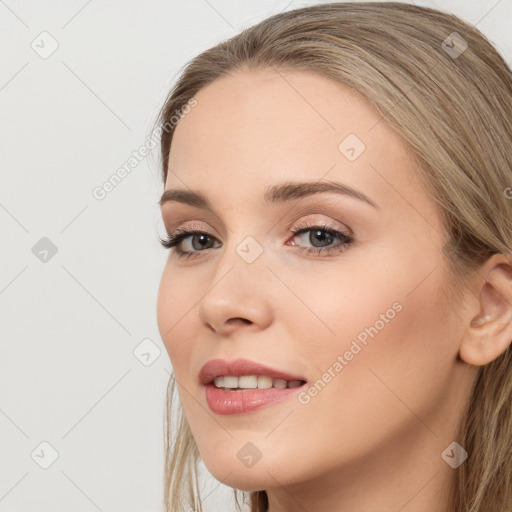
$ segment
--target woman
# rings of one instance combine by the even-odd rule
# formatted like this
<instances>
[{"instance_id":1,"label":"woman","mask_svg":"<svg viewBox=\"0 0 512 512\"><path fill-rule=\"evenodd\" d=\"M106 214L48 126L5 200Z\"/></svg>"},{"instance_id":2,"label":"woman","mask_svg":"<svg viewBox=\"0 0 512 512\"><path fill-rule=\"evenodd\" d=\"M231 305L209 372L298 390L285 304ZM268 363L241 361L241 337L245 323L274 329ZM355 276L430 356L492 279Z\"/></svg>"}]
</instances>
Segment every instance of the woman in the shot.
<instances>
[{"instance_id":1,"label":"woman","mask_svg":"<svg viewBox=\"0 0 512 512\"><path fill-rule=\"evenodd\" d=\"M453 15L405 3L327 3L278 14L202 53L189 63L168 97L159 115L164 189L160 207L168 236L162 243L171 250L161 280L157 310L159 329L175 371L169 385L165 510L201 510L196 468L200 457L215 478L250 498L250 511L459 512L506 512L512 508L512 74L501 56L479 31ZM184 415L173 408L175 385Z\"/></svg>"}]
</instances>

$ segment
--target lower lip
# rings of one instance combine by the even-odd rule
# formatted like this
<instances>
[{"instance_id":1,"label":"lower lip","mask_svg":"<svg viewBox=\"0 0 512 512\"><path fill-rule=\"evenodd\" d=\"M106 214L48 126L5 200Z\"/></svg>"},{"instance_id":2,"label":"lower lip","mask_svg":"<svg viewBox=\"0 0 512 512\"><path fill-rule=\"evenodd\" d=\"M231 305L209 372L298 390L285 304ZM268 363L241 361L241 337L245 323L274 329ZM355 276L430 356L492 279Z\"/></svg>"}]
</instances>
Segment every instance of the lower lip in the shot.
<instances>
[{"instance_id":1,"label":"lower lip","mask_svg":"<svg viewBox=\"0 0 512 512\"><path fill-rule=\"evenodd\" d=\"M273 388L262 389L258 388L238 390L234 391L226 391L211 384L205 385L206 400L211 410L215 413L224 415L243 414L258 409L262 407L280 402L296 394L303 389L305 385L293 388L283 388L285 389Z\"/></svg>"}]
</instances>

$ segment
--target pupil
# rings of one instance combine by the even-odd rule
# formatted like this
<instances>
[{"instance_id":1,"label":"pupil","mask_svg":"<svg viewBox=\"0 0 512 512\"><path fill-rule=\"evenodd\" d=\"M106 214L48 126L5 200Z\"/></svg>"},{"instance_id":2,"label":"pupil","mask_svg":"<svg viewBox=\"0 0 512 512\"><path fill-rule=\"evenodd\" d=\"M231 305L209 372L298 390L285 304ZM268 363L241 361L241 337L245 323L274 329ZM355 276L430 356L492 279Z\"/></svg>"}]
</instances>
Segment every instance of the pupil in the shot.
<instances>
[{"instance_id":1,"label":"pupil","mask_svg":"<svg viewBox=\"0 0 512 512\"><path fill-rule=\"evenodd\" d=\"M192 238L192 244L195 250L200 249L206 247L203 244L208 237L208 235L201 234L199 235L194 235L196 236ZM199 238L201 240L200 244L202 244L198 247L195 246L194 241L195 237Z\"/></svg>"},{"instance_id":2,"label":"pupil","mask_svg":"<svg viewBox=\"0 0 512 512\"><path fill-rule=\"evenodd\" d=\"M321 242L325 242L330 243L333 241L333 236L326 234L322 236L322 233L327 233L326 230L316 230L314 233L315 236L319 238ZM310 242L314 242L313 241L310 236Z\"/></svg>"}]
</instances>

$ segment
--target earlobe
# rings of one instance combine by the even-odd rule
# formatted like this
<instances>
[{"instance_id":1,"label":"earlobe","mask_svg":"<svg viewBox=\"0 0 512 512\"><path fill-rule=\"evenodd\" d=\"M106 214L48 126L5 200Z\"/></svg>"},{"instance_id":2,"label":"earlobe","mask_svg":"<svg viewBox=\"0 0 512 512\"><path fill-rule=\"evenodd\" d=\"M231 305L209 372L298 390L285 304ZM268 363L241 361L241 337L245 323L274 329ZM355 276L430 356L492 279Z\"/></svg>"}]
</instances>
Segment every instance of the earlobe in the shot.
<instances>
[{"instance_id":1,"label":"earlobe","mask_svg":"<svg viewBox=\"0 0 512 512\"><path fill-rule=\"evenodd\" d=\"M460 348L460 358L467 363L476 366L484 366L497 358L509 348L512 342L512 267L503 254L497 254L488 259L479 272L478 302L479 312L471 318ZM486 274L487 278L483 278Z\"/></svg>"}]
</instances>

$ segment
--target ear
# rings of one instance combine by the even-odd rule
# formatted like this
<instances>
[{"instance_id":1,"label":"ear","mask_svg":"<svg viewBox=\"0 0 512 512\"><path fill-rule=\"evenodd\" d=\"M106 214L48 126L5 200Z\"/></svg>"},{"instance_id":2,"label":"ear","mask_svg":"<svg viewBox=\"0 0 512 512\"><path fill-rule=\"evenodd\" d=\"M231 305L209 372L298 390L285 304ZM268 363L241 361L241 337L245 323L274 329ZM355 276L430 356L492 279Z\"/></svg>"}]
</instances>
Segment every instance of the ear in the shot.
<instances>
[{"instance_id":1,"label":"ear","mask_svg":"<svg viewBox=\"0 0 512 512\"><path fill-rule=\"evenodd\" d=\"M497 358L508 349L512 341L512 266L503 254L495 254L486 261L475 275L475 285L472 289L475 296L473 312L470 316L470 321L460 346L460 358L467 363L477 366L486 365Z\"/></svg>"}]
</instances>

